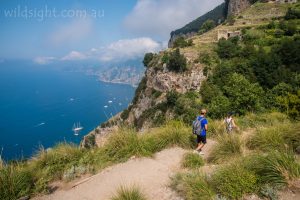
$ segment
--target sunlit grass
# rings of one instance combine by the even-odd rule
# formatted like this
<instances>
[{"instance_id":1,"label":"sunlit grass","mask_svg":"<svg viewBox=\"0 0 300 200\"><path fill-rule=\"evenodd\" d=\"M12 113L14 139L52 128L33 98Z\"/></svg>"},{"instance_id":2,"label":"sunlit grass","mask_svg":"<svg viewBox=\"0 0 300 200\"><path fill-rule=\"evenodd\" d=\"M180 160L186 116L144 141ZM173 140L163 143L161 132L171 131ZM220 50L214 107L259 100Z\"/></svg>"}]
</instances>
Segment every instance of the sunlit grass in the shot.
<instances>
[{"instance_id":1,"label":"sunlit grass","mask_svg":"<svg viewBox=\"0 0 300 200\"><path fill-rule=\"evenodd\" d=\"M137 186L126 187L122 186L117 190L117 193L110 199L113 200L146 200L147 198L145 196Z\"/></svg>"}]
</instances>

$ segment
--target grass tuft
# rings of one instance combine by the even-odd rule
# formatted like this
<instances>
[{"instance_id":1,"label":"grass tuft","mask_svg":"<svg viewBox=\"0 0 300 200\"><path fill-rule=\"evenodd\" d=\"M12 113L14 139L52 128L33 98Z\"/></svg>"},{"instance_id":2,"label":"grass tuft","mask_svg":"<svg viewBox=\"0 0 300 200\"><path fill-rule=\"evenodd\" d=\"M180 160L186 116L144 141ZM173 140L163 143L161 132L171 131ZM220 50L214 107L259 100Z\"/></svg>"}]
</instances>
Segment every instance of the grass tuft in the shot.
<instances>
[{"instance_id":1,"label":"grass tuft","mask_svg":"<svg viewBox=\"0 0 300 200\"><path fill-rule=\"evenodd\" d=\"M242 153L242 143L239 136L237 135L230 135L226 134L218 137L218 143L212 150L212 151L209 156L208 161L211 162L216 163L220 163L229 160L229 158L241 155Z\"/></svg>"},{"instance_id":2,"label":"grass tuft","mask_svg":"<svg viewBox=\"0 0 300 200\"><path fill-rule=\"evenodd\" d=\"M10 200L17 199L21 197L25 196L29 193L30 193L33 187L33 178L31 173L23 169L17 164L16 166L12 165L7 166L3 166L0 170L0 196L2 200Z\"/></svg>"},{"instance_id":3,"label":"grass tuft","mask_svg":"<svg viewBox=\"0 0 300 200\"><path fill-rule=\"evenodd\" d=\"M229 199L238 199L242 198L245 194L249 194L255 192L257 188L257 181L258 181L256 176L254 173L247 170L241 166L240 165L232 164L233 165L228 165L223 167L216 171L216 173L212 175L211 183L217 192L223 196Z\"/></svg>"},{"instance_id":4,"label":"grass tuft","mask_svg":"<svg viewBox=\"0 0 300 200\"><path fill-rule=\"evenodd\" d=\"M245 162L245 167L254 172L258 176L260 184L270 184L276 187L281 187L287 185L295 179L300 177L300 165L297 161L293 153L289 152L281 152L275 151L265 155L255 155L251 156L247 162Z\"/></svg>"},{"instance_id":5,"label":"grass tuft","mask_svg":"<svg viewBox=\"0 0 300 200\"><path fill-rule=\"evenodd\" d=\"M204 161L202 157L197 154L193 153L186 153L183 158L182 165L185 168L194 169L201 168L199 167L204 166Z\"/></svg>"},{"instance_id":6,"label":"grass tuft","mask_svg":"<svg viewBox=\"0 0 300 200\"><path fill-rule=\"evenodd\" d=\"M117 190L117 194L116 194L110 199L113 200L146 200L146 198L145 196L138 187L134 186L128 188L123 186L122 186Z\"/></svg>"},{"instance_id":7,"label":"grass tuft","mask_svg":"<svg viewBox=\"0 0 300 200\"><path fill-rule=\"evenodd\" d=\"M257 114L251 113L245 116L236 118L236 120L235 120L238 126L243 129L250 128L258 128L264 126L272 126L284 123L289 122L288 116L282 113L276 112L271 112L273 113L269 113Z\"/></svg>"},{"instance_id":8,"label":"grass tuft","mask_svg":"<svg viewBox=\"0 0 300 200\"><path fill-rule=\"evenodd\" d=\"M264 151L270 151L277 150L284 151L288 148L294 150L294 152L299 145L300 147L300 127L299 125L295 125L289 122L284 122L286 123L282 123L271 126L259 128L257 132L253 136L249 138L246 144L248 148L253 150L258 149Z\"/></svg>"},{"instance_id":9,"label":"grass tuft","mask_svg":"<svg viewBox=\"0 0 300 200\"><path fill-rule=\"evenodd\" d=\"M61 179L64 173L64 171L72 167L73 166L77 166L80 159L83 155L84 151L80 149L76 146L77 145L71 144L62 143L57 145L51 149L47 150L41 149L31 161L30 166L32 171L33 171L38 174L41 178L53 180Z\"/></svg>"},{"instance_id":10,"label":"grass tuft","mask_svg":"<svg viewBox=\"0 0 300 200\"><path fill-rule=\"evenodd\" d=\"M213 190L206 180L206 179L203 175L198 172L193 172L191 173L184 173L186 174L179 173L175 175L175 176L171 178L171 188L175 190L176 192L187 200L213 200L215 196L215 194Z\"/></svg>"}]
</instances>

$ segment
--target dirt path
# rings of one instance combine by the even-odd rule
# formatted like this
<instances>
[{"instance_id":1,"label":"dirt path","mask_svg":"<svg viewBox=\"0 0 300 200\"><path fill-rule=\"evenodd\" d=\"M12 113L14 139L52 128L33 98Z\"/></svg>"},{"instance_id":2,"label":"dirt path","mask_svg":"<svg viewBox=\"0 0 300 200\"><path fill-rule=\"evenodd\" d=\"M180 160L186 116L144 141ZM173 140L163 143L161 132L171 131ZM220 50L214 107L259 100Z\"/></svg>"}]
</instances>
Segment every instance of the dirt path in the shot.
<instances>
[{"instance_id":1,"label":"dirt path","mask_svg":"<svg viewBox=\"0 0 300 200\"><path fill-rule=\"evenodd\" d=\"M68 187L56 191L52 194L34 198L36 200L107 200L113 195L120 186L130 186L134 185L138 186L147 197L151 200L182 200L168 186L170 179L170 177L180 170L180 163L183 156L187 151L181 148L176 147L174 148L167 149L155 154L154 158L140 158L132 159L126 162L108 168L80 184L74 187ZM211 149L216 143L208 139L208 144L204 147L203 152L205 153L204 158L208 155Z\"/></svg>"},{"instance_id":2,"label":"dirt path","mask_svg":"<svg viewBox=\"0 0 300 200\"><path fill-rule=\"evenodd\" d=\"M171 176L179 170L182 157L186 150L179 148L171 148L158 153L157 153L153 159L149 158L139 158L130 160L125 163L119 164L108 168L93 177L89 180L73 188L66 190L59 190L50 195L34 198L38 200L105 200L110 198L120 186L127 186L136 185L142 189L149 199L172 200L180 199L168 188L169 178Z\"/></svg>"}]
</instances>

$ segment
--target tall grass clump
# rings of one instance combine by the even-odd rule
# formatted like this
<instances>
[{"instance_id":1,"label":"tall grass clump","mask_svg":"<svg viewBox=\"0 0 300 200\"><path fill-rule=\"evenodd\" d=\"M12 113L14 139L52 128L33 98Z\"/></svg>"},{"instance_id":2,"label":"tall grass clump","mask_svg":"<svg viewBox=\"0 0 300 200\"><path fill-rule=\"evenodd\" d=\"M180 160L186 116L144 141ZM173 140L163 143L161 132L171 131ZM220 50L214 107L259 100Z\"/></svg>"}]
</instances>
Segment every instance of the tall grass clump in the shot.
<instances>
[{"instance_id":1,"label":"tall grass clump","mask_svg":"<svg viewBox=\"0 0 300 200\"><path fill-rule=\"evenodd\" d=\"M211 179L210 181L217 193L229 199L239 199L243 197L244 195L254 193L257 189L257 182L258 180L256 176L253 172L247 170L241 166L236 164L232 164L223 167L219 169L213 174Z\"/></svg>"},{"instance_id":2,"label":"tall grass clump","mask_svg":"<svg viewBox=\"0 0 300 200\"><path fill-rule=\"evenodd\" d=\"M61 143L52 148L53 149L46 150L42 148L37 153L30 162L29 167L35 174L39 178L45 180L45 182L59 179L62 179L64 172L74 166L78 166L80 160L84 154L84 151L80 149L75 145L73 144Z\"/></svg>"},{"instance_id":3,"label":"tall grass clump","mask_svg":"<svg viewBox=\"0 0 300 200\"><path fill-rule=\"evenodd\" d=\"M230 158L238 156L242 154L242 143L239 136L237 135L232 134L230 135L226 134L218 137L218 144L214 146L214 147L212 150L208 159L209 162L218 163L220 163L226 161Z\"/></svg>"},{"instance_id":4,"label":"tall grass clump","mask_svg":"<svg viewBox=\"0 0 300 200\"><path fill-rule=\"evenodd\" d=\"M192 147L191 140L192 142L191 136L192 138L192 132L190 128L186 126L183 122L179 121L171 121L158 130L158 132L153 134L154 138L155 136L157 140L157 148L159 149L163 149L167 147L175 146L179 146L185 148L187 148Z\"/></svg>"},{"instance_id":5,"label":"tall grass clump","mask_svg":"<svg viewBox=\"0 0 300 200\"><path fill-rule=\"evenodd\" d=\"M281 187L287 185L295 179L300 177L300 163L296 159L293 153L291 152L274 151L269 153L266 155L253 155L245 165L245 167L254 172L258 176L260 184L271 184L272 186Z\"/></svg>"},{"instance_id":6,"label":"tall grass clump","mask_svg":"<svg viewBox=\"0 0 300 200\"><path fill-rule=\"evenodd\" d=\"M205 164L203 158L197 154L193 153L186 153L183 158L182 163L182 165L184 168L195 169L199 168Z\"/></svg>"},{"instance_id":7,"label":"tall grass clump","mask_svg":"<svg viewBox=\"0 0 300 200\"><path fill-rule=\"evenodd\" d=\"M284 125L278 124L278 125L271 127L267 127L259 128L253 136L249 138L247 142L246 141L246 145L250 150L259 149L265 151L277 149L282 149L285 147L284 144L284 140L282 136L283 132L283 130L286 130L286 125Z\"/></svg>"},{"instance_id":8,"label":"tall grass clump","mask_svg":"<svg viewBox=\"0 0 300 200\"><path fill-rule=\"evenodd\" d=\"M246 144L248 148L254 150L254 149L258 149L264 151L280 150L283 151L287 149L285 148L289 148L295 150L300 144L300 131L299 124L296 128L292 123L280 123L282 124L277 124L272 126L259 128L255 134L251 137L248 140Z\"/></svg>"},{"instance_id":9,"label":"tall grass clump","mask_svg":"<svg viewBox=\"0 0 300 200\"><path fill-rule=\"evenodd\" d=\"M142 138L139 137L137 132L133 129L125 128L121 128L120 130L109 137L107 142L105 146L104 147L104 152L112 161L119 162L123 162L127 160L132 156L136 155L137 156L143 156L150 155L151 153L145 149L144 144L143 146Z\"/></svg>"},{"instance_id":10,"label":"tall grass clump","mask_svg":"<svg viewBox=\"0 0 300 200\"><path fill-rule=\"evenodd\" d=\"M173 177L171 179L171 188L175 190L182 197L187 200L213 200L215 196L215 194L213 190L209 184L208 183L205 177L201 173L197 172L194 172L190 173L184 173L186 174L181 173L177 174Z\"/></svg>"},{"instance_id":11,"label":"tall grass clump","mask_svg":"<svg viewBox=\"0 0 300 200\"><path fill-rule=\"evenodd\" d=\"M288 146L295 151L296 151L297 148L300 148L300 124L296 124L294 127L289 130L285 131L287 132L284 131L285 134L283 134L283 138L286 143L290 145Z\"/></svg>"},{"instance_id":12,"label":"tall grass clump","mask_svg":"<svg viewBox=\"0 0 300 200\"><path fill-rule=\"evenodd\" d=\"M34 182L33 177L33 175L28 171L22 168L18 163L17 165L12 165L2 166L0 169L0 199L3 200L10 200L19 199L20 197L27 196L31 194Z\"/></svg>"},{"instance_id":13,"label":"tall grass clump","mask_svg":"<svg viewBox=\"0 0 300 200\"><path fill-rule=\"evenodd\" d=\"M226 133L226 129L224 124L223 121L224 120L209 120L209 128L207 132L207 136L211 138L214 138L220 135L222 135Z\"/></svg>"},{"instance_id":14,"label":"tall grass clump","mask_svg":"<svg viewBox=\"0 0 300 200\"><path fill-rule=\"evenodd\" d=\"M113 200L146 200L147 198L145 196L138 187L134 186L130 187L126 187L122 186L117 190L117 193L110 199Z\"/></svg>"},{"instance_id":15,"label":"tall grass clump","mask_svg":"<svg viewBox=\"0 0 300 200\"><path fill-rule=\"evenodd\" d=\"M251 128L258 128L262 126L271 126L280 124L284 123L289 122L288 116L282 113L276 112L271 112L273 113L268 113L258 114L250 113L245 116L236 118L236 122L240 128L241 127L242 129Z\"/></svg>"}]
</instances>

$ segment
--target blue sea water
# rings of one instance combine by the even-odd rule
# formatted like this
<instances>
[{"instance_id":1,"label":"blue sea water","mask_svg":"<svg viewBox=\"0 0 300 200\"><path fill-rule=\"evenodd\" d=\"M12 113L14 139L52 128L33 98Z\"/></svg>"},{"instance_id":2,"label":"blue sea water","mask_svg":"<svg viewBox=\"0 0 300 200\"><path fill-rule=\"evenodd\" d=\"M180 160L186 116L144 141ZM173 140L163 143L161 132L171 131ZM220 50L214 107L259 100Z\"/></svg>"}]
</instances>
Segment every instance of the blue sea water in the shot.
<instances>
[{"instance_id":1,"label":"blue sea water","mask_svg":"<svg viewBox=\"0 0 300 200\"><path fill-rule=\"evenodd\" d=\"M36 65L30 62L20 61L5 61L0 64L0 153L5 160L27 158L34 154L42 144L43 148L48 148L60 142L71 142L79 144L83 136L92 130L102 122L106 121L108 117L126 108L132 99L134 92L134 88L128 85L114 84L100 82L96 80L96 77L84 75L84 73L74 72L55 65L50 66ZM72 130L73 125L78 122L85 128L81 131L79 136L75 136ZM107 102L112 100L112 104Z\"/></svg>"}]
</instances>

